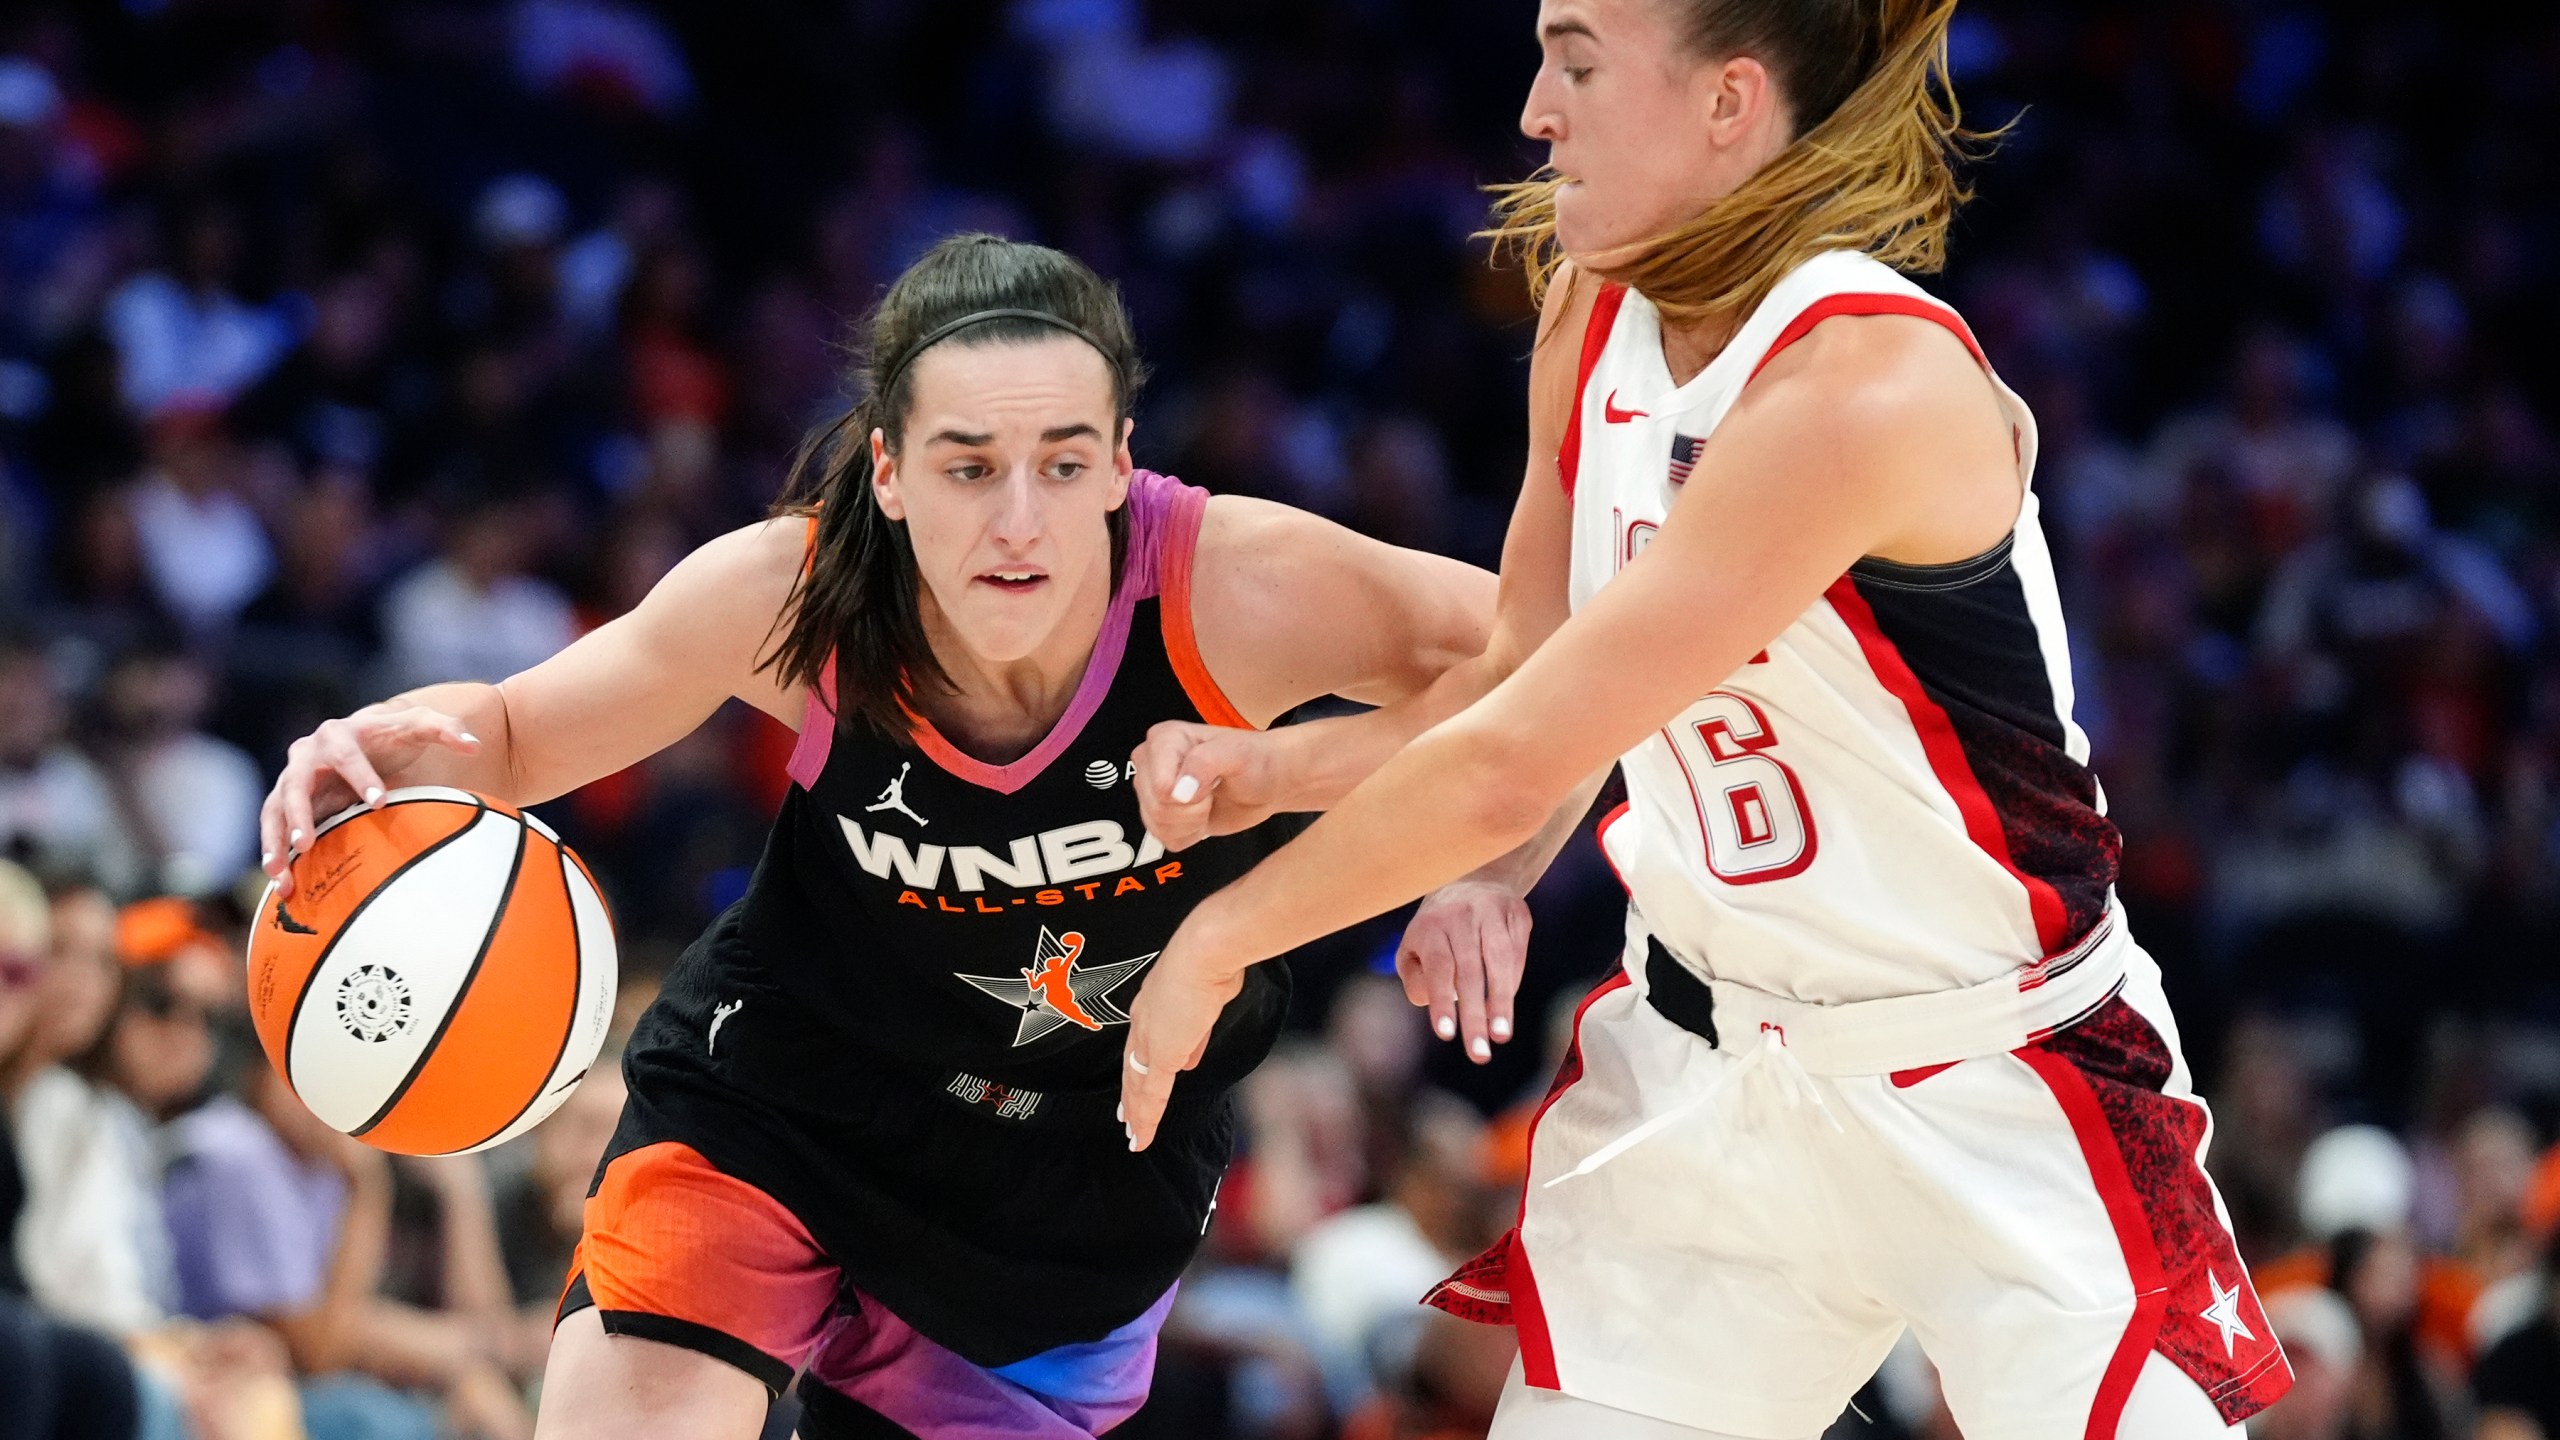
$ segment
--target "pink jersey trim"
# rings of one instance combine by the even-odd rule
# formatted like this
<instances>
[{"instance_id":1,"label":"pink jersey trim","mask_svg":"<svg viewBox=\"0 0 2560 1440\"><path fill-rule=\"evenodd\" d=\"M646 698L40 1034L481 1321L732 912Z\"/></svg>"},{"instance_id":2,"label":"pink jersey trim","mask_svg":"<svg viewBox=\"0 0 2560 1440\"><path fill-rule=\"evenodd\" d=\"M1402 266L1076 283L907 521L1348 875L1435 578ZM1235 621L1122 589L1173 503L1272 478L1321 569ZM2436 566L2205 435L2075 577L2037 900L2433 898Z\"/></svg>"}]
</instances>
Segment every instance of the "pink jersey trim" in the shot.
<instances>
[{"instance_id":1,"label":"pink jersey trim","mask_svg":"<svg viewBox=\"0 0 2560 1440\"><path fill-rule=\"evenodd\" d=\"M831 748L834 729L834 663L831 655L817 682L809 687L797 740L785 767L787 775L804 789L812 788L825 767Z\"/></svg>"},{"instance_id":2,"label":"pink jersey trim","mask_svg":"<svg viewBox=\"0 0 2560 1440\"><path fill-rule=\"evenodd\" d=\"M1123 570L1079 686L1065 712L1033 750L1009 764L993 765L960 751L921 717L916 718L913 740L929 759L955 777L1004 794L1017 793L1074 743L1106 697L1125 650L1136 604L1156 596L1165 567L1163 549L1175 542L1196 540L1197 522L1186 528L1173 522L1184 504L1205 502L1205 493L1167 476L1140 470L1133 478L1126 497L1129 531ZM800 734L786 769L791 779L805 789L813 787L825 767L834 734L834 666L831 659L817 686L811 686Z\"/></svg>"}]
</instances>

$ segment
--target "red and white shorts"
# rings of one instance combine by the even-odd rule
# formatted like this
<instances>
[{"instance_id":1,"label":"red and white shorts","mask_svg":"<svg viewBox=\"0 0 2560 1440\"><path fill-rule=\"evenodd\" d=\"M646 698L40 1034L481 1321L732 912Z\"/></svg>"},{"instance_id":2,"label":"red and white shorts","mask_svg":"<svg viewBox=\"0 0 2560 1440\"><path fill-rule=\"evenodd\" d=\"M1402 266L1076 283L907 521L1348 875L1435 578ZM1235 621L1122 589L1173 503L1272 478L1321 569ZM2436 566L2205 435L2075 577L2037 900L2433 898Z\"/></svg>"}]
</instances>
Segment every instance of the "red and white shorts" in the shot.
<instances>
[{"instance_id":1,"label":"red and white shorts","mask_svg":"<svg viewBox=\"0 0 2560 1440\"><path fill-rule=\"evenodd\" d=\"M1534 1129L1521 1226L1433 1293L1428 1303L1468 1318L1517 1325L1528 1386L1682 1426L1759 1440L1799 1440L1827 1428L1908 1326L1939 1370L1952 1413L1969 1440L2113 1440L2138 1383L2166 1362L2210 1398L2195 1434L2220 1434L2285 1393L2292 1373L2239 1260L2219 1198L2202 1168L2211 1119L2192 1091L2154 964L2126 942L2123 989L2071 1028L2005 1052L1899 1073L1840 1073L1843 1045L1775 1043L1772 1025L1718 1049L1647 1003L1642 951L1585 1002L1569 1058Z\"/></svg>"}]
</instances>

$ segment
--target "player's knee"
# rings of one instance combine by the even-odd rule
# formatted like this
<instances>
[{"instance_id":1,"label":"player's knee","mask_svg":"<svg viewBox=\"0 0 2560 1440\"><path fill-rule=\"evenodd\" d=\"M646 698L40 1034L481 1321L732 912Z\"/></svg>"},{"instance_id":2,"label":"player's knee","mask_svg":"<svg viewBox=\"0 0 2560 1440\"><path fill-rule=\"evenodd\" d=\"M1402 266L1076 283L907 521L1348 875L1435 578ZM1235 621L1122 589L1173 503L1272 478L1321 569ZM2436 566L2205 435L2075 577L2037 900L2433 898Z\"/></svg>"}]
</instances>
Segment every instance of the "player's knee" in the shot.
<instances>
[{"instance_id":1,"label":"player's knee","mask_svg":"<svg viewBox=\"0 0 2560 1440\"><path fill-rule=\"evenodd\" d=\"M565 1318L555 1332L546 1370L535 1440L752 1440L762 1429L769 1398L761 1381L724 1362L697 1352L633 1337L607 1335L595 1309L584 1309Z\"/></svg>"}]
</instances>

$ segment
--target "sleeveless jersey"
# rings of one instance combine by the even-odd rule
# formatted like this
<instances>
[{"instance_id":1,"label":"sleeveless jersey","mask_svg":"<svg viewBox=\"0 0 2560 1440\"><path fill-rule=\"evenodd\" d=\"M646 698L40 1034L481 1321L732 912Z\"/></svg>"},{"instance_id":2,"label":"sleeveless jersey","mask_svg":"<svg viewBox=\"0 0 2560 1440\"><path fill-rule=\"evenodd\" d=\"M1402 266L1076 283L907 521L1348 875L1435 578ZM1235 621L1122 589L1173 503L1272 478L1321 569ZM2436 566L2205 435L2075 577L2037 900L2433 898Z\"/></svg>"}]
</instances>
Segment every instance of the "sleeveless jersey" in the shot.
<instances>
[{"instance_id":1,"label":"sleeveless jersey","mask_svg":"<svg viewBox=\"0 0 2560 1440\"><path fill-rule=\"evenodd\" d=\"M1184 1267L1205 1226L1232 1132L1226 1092L1267 1053L1286 1011L1286 970L1257 965L1217 1026L1202 1064L1178 1083L1168 1145L1130 1155L1114 1117L1128 1014L1149 965L1191 907L1260 860L1279 840L1270 825L1168 854L1141 822L1129 760L1153 724L1172 719L1244 725L1199 663L1189 627L1190 568L1207 493L1143 471L1129 489L1126 546L1108 615L1071 706L1039 745L1014 763L992 766L958 751L922 720L906 742L833 722L830 681L814 696L789 768L793 782L746 895L679 961L625 1061L634 1096L613 1153L673 1138L783 1202L856 1285L926 1335L984 1365L1103 1337L1154 1305Z\"/></svg>"},{"instance_id":2,"label":"sleeveless jersey","mask_svg":"<svg viewBox=\"0 0 2560 1440\"><path fill-rule=\"evenodd\" d=\"M1706 975L1792 999L1833 1004L1971 986L2068 953L2109 923L2119 846L2072 713L2073 692L2059 600L2031 489L2011 534L1989 552L1959 564L1923 566L1861 560L1755 658L1621 759L1629 803L1603 823L1602 839L1648 929L1675 955ZM1811 258L1777 285L1715 359L1689 382L1675 386L1662 353L1659 314L1639 293L1604 286L1584 337L1578 392L1559 465L1572 505L1570 601L1578 609L1642 550L1664 521L1718 424L1770 357L1833 315L1905 314L1946 325L1990 369L1956 312L1881 263L1849 251ZM2012 429L2021 479L2031 479L2037 431L2025 404L1991 376Z\"/></svg>"}]
</instances>

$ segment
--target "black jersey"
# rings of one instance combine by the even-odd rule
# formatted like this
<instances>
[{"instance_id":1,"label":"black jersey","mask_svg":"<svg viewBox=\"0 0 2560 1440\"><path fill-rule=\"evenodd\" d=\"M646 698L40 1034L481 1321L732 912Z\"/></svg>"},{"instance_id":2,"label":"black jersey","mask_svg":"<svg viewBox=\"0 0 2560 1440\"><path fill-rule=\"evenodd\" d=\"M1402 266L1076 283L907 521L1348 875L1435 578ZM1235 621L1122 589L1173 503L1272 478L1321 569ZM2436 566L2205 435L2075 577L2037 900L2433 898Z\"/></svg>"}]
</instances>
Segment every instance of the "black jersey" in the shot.
<instances>
[{"instance_id":1,"label":"black jersey","mask_svg":"<svg viewBox=\"0 0 2560 1440\"><path fill-rule=\"evenodd\" d=\"M1115 1118L1128 1011L1155 956L1193 905L1249 868L1277 842L1268 826L1168 855L1142 825L1129 759L1152 725L1170 719L1241 723L1198 662L1189 634L1189 571L1206 492L1143 472L1129 490L1128 545L1104 628L1072 706L1038 747L1013 765L991 766L960 753L927 726L900 744L834 722L826 696L816 696L791 765L793 783L745 897L683 956L637 1031L625 1064L633 1095L613 1152L677 1140L791 1208L852 1283L927 1335L977 1363L996 1365L1104 1335L1147 1310L1181 1272L1204 1230L1233 1136L1227 1092L1270 1048L1286 1009L1286 972L1259 964L1217 1025L1202 1064L1179 1081L1165 1142L1131 1155Z\"/></svg>"}]
</instances>

